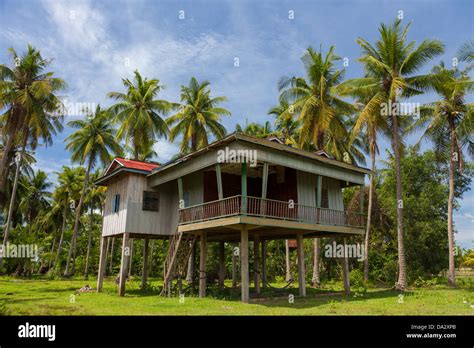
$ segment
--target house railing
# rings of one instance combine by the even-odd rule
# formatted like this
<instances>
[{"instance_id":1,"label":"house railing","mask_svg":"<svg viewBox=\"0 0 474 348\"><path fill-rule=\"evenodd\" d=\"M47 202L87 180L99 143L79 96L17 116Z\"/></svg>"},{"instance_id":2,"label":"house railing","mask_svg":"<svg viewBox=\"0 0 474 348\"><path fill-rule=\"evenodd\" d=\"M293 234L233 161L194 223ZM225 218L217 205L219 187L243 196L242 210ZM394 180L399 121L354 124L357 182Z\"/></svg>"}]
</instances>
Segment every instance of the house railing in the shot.
<instances>
[{"instance_id":1,"label":"house railing","mask_svg":"<svg viewBox=\"0 0 474 348\"><path fill-rule=\"evenodd\" d=\"M275 219L299 222L303 223L344 226L363 228L365 227L365 218L364 214L354 212L342 211L299 204L297 203L267 199L257 197L236 195L219 200L212 201L184 208L179 210L179 224L186 224L212 220L214 219L239 215L243 215Z\"/></svg>"}]
</instances>

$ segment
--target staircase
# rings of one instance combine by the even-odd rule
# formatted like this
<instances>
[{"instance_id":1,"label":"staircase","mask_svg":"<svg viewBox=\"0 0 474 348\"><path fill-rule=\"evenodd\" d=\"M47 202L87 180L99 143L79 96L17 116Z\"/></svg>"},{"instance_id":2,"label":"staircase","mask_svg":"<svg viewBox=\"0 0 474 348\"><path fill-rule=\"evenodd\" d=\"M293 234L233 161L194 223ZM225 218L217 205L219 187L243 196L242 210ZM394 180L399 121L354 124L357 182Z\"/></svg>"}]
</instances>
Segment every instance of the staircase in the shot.
<instances>
[{"instance_id":1,"label":"staircase","mask_svg":"<svg viewBox=\"0 0 474 348\"><path fill-rule=\"evenodd\" d=\"M188 262L197 239L197 236L188 234L184 236L182 232L178 232L172 235L169 246L167 256L164 263L164 286L159 296L170 295L173 277L175 274L179 283L179 288L181 285L181 281L186 274Z\"/></svg>"}]
</instances>

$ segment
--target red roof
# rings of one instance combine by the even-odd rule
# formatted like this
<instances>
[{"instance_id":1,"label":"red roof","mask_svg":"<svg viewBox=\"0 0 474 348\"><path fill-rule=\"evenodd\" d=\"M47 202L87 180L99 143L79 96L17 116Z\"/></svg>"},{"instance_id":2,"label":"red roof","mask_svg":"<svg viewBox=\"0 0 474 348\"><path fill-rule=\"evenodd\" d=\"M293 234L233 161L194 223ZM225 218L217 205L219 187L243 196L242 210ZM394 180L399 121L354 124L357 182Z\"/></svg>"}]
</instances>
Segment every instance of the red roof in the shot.
<instances>
[{"instance_id":1,"label":"red roof","mask_svg":"<svg viewBox=\"0 0 474 348\"><path fill-rule=\"evenodd\" d=\"M152 172L151 171L156 168L160 166L159 165L154 163L144 162L135 160L131 160L118 157L114 159L120 164L126 168L140 170Z\"/></svg>"}]
</instances>

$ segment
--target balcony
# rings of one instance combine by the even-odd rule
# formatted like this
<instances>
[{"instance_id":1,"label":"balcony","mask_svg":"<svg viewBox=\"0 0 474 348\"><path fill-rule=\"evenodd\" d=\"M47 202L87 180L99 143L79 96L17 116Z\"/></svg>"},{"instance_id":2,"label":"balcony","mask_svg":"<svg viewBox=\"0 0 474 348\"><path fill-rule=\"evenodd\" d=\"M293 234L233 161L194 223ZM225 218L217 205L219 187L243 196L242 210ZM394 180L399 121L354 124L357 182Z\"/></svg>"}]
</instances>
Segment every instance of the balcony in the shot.
<instances>
[{"instance_id":1,"label":"balcony","mask_svg":"<svg viewBox=\"0 0 474 348\"><path fill-rule=\"evenodd\" d=\"M341 226L361 229L365 228L365 218L364 214L353 212L343 211L304 205L300 204L248 196L237 195L230 197L184 208L179 210L179 225L185 225L235 216L249 216L262 218L321 225L336 226Z\"/></svg>"}]
</instances>

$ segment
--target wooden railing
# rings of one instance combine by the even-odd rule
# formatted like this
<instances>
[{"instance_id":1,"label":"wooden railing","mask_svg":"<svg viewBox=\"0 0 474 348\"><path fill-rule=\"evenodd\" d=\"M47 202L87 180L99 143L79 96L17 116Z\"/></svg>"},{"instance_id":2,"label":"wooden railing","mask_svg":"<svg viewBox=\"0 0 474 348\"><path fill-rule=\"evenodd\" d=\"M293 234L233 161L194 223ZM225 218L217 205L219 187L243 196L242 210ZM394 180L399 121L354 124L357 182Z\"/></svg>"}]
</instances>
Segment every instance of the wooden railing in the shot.
<instances>
[{"instance_id":1,"label":"wooden railing","mask_svg":"<svg viewBox=\"0 0 474 348\"><path fill-rule=\"evenodd\" d=\"M276 219L315 224L347 226L361 228L365 228L365 216L359 213L320 208L290 202L247 196L238 195L218 200L209 202L184 208L179 210L179 224L186 224L210 220L237 215L244 215Z\"/></svg>"}]
</instances>

